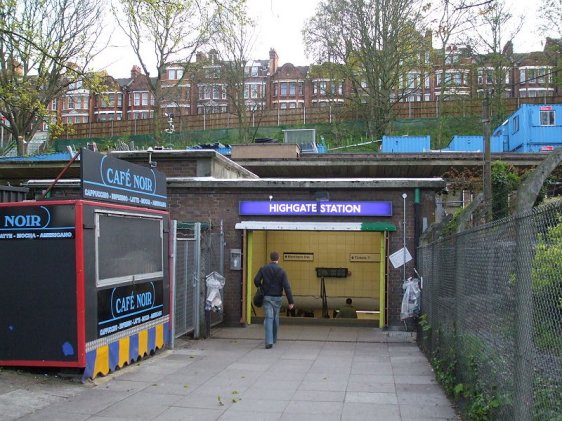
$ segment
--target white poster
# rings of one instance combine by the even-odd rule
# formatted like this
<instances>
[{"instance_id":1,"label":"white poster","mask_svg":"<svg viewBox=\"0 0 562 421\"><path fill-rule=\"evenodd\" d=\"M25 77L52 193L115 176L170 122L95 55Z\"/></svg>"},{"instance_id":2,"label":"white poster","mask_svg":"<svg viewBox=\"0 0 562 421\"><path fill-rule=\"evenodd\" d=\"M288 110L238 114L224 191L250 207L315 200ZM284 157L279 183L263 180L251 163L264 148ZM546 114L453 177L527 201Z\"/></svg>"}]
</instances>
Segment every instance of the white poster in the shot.
<instances>
[{"instance_id":1,"label":"white poster","mask_svg":"<svg viewBox=\"0 0 562 421\"><path fill-rule=\"evenodd\" d=\"M411 260L412 260L412 257L409 252L407 248L403 248L399 250L390 255L389 258L394 268L396 268L400 267Z\"/></svg>"}]
</instances>

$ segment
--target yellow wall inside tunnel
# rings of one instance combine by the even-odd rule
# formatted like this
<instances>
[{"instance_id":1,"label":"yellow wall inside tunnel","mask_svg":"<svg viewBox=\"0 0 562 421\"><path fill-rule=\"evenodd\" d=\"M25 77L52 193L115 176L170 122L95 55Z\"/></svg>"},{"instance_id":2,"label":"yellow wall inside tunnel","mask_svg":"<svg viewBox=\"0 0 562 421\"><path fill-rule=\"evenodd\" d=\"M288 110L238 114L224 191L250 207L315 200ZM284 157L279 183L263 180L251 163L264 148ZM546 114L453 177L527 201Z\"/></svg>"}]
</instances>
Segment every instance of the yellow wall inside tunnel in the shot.
<instances>
[{"instance_id":1,"label":"yellow wall inside tunnel","mask_svg":"<svg viewBox=\"0 0 562 421\"><path fill-rule=\"evenodd\" d=\"M380 298L384 294L384 268L385 256L383 232L348 231L253 231L250 235L252 256L246 261L252 265L248 266L249 297L250 301L255 290L253 279L261 265L268 263L270 251L276 250L281 254L280 264L287 272L295 300L296 308L305 311L314 311L315 317L319 317L322 306L320 287L321 279L316 276L316 267L347 268L351 274L346 278L324 278L328 305L330 314L345 303L345 298L351 297L357 310L384 312ZM262 315L261 309L253 309L257 317ZM311 260L294 261L304 255ZM369 261L356 261L362 258ZM363 315L368 318L369 313Z\"/></svg>"}]
</instances>

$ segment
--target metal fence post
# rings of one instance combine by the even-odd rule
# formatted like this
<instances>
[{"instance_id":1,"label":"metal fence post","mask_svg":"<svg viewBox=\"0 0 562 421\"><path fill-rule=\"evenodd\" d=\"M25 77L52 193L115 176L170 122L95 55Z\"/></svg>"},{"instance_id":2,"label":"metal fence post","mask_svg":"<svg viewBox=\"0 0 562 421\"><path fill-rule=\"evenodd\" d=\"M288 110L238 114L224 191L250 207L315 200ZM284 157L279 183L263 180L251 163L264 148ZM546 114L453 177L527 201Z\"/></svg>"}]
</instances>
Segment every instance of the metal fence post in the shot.
<instances>
[{"instance_id":1,"label":"metal fence post","mask_svg":"<svg viewBox=\"0 0 562 421\"><path fill-rule=\"evenodd\" d=\"M177 253L177 220L171 220L170 241L170 263L169 267L170 273L170 321L171 331L170 348L173 349L175 345L175 339L176 329L175 325L176 321L175 312L176 288L176 275Z\"/></svg>"},{"instance_id":2,"label":"metal fence post","mask_svg":"<svg viewBox=\"0 0 562 421\"><path fill-rule=\"evenodd\" d=\"M200 325L202 320L201 315L201 295L202 291L201 284L201 223L194 223L194 230L195 241L194 252L194 260L193 281L195 289L194 300L194 339L200 339Z\"/></svg>"}]
</instances>

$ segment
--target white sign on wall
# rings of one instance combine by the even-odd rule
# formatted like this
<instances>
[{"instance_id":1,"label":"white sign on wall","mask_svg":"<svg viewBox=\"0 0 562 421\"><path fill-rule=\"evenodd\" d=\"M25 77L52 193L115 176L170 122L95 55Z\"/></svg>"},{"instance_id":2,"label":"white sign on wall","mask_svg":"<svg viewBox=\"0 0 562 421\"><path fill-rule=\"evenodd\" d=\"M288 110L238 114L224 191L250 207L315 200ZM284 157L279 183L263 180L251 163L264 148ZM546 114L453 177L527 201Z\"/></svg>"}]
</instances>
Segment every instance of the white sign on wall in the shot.
<instances>
[{"instance_id":1,"label":"white sign on wall","mask_svg":"<svg viewBox=\"0 0 562 421\"><path fill-rule=\"evenodd\" d=\"M396 268L400 267L411 260L412 260L412 257L407 248L402 248L389 256L389 260L390 260L394 268Z\"/></svg>"}]
</instances>

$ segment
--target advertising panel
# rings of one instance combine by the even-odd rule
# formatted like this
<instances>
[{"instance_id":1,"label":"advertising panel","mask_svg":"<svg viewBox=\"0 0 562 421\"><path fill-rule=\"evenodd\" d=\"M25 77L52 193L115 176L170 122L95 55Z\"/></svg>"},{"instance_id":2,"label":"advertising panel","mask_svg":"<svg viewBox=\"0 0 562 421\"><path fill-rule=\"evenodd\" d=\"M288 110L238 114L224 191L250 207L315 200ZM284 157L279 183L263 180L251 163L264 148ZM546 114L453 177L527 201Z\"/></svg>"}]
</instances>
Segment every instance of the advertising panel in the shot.
<instances>
[{"instance_id":1,"label":"advertising panel","mask_svg":"<svg viewBox=\"0 0 562 421\"><path fill-rule=\"evenodd\" d=\"M4 207L0 209L0 241L13 240L37 240L60 239L64 238L69 239L73 239L75 234L74 219L74 207L46 206L21 206L15 207Z\"/></svg>"},{"instance_id":2,"label":"advertising panel","mask_svg":"<svg viewBox=\"0 0 562 421\"><path fill-rule=\"evenodd\" d=\"M149 168L127 162L107 155L104 155L82 148L81 157L82 198L142 207L165 210L167 207L166 176L153 168Z\"/></svg>"},{"instance_id":3,"label":"advertising panel","mask_svg":"<svg viewBox=\"0 0 562 421\"><path fill-rule=\"evenodd\" d=\"M98 337L104 337L155 319L162 317L164 308L163 293L163 280L158 280L139 284L125 285L98 291Z\"/></svg>"}]
</instances>

